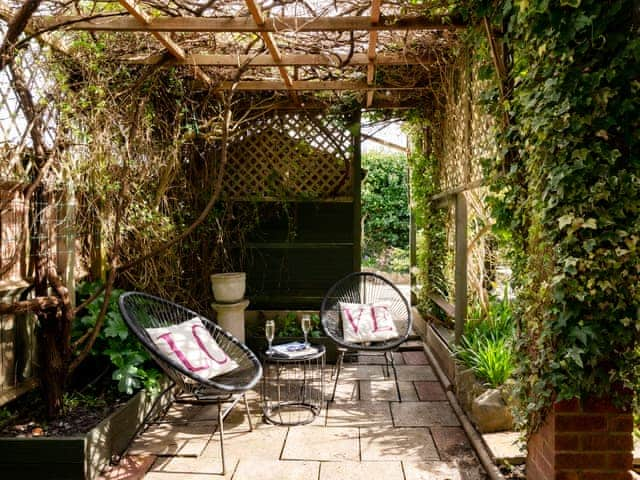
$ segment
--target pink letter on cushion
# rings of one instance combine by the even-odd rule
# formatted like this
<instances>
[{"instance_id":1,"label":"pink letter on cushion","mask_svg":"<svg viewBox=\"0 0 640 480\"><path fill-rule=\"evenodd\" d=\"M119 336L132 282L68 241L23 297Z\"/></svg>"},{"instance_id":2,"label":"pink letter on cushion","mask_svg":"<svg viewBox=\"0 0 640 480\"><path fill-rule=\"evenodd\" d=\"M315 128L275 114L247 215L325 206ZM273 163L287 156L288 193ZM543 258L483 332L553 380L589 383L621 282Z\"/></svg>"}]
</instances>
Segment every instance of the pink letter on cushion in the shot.
<instances>
[{"instance_id":1,"label":"pink letter on cushion","mask_svg":"<svg viewBox=\"0 0 640 480\"><path fill-rule=\"evenodd\" d=\"M359 330L358 326L362 313L362 309L359 309L359 311L358 324L356 324L353 318L351 310L349 308L345 308L344 311L355 333L357 334Z\"/></svg>"},{"instance_id":2,"label":"pink letter on cushion","mask_svg":"<svg viewBox=\"0 0 640 480\"><path fill-rule=\"evenodd\" d=\"M379 328L377 320L376 311L376 307L372 306L371 309L371 313L373 321L374 328L373 332L382 331L388 331L392 330L392 326L388 326L385 328ZM385 307L378 307L380 308L388 312L387 308Z\"/></svg>"},{"instance_id":3,"label":"pink letter on cushion","mask_svg":"<svg viewBox=\"0 0 640 480\"><path fill-rule=\"evenodd\" d=\"M206 365L197 367L192 365L181 350L178 347L175 343L172 337L171 333L166 333L159 336L158 335L158 339L162 339L166 341L169 346L186 368L192 372L195 372L207 369L210 366Z\"/></svg>"},{"instance_id":4,"label":"pink letter on cushion","mask_svg":"<svg viewBox=\"0 0 640 480\"><path fill-rule=\"evenodd\" d=\"M192 333L197 343L201 350L205 352L208 357L217 363L221 365L229 361L229 357L223 354L224 356L222 360L215 359L211 354L206 347L200 338L197 334L196 329L199 328L204 328L200 325L192 325Z\"/></svg>"}]
</instances>

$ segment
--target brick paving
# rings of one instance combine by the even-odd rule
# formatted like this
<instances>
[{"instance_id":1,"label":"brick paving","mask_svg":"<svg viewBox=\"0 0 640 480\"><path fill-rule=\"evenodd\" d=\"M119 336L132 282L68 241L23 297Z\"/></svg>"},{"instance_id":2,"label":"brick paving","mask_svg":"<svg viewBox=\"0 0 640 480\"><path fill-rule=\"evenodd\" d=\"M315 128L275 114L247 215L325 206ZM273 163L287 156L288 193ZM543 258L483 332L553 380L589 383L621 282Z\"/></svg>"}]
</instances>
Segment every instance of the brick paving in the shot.
<instances>
[{"instance_id":1,"label":"brick paving","mask_svg":"<svg viewBox=\"0 0 640 480\"><path fill-rule=\"evenodd\" d=\"M291 427L269 425L262 422L258 392L250 392L249 401L255 428L250 433L244 410L239 403L225 421L225 448L227 475L221 476L219 437L215 431L215 406L176 406L168 412L168 420L179 424L152 425L135 440L130 449L131 454L146 455L144 462L137 462L147 473L131 468L132 462L125 455L122 464L129 466L130 476L125 475L127 469L115 467L119 475L104 478L159 480L241 480L259 478L266 480L360 480L483 480L487 478L478 461L465 434L423 352L411 351L397 354L402 402L397 401L394 381L385 376L376 358L364 358L356 364L345 364L334 403L330 403L310 425Z\"/></svg>"}]
</instances>

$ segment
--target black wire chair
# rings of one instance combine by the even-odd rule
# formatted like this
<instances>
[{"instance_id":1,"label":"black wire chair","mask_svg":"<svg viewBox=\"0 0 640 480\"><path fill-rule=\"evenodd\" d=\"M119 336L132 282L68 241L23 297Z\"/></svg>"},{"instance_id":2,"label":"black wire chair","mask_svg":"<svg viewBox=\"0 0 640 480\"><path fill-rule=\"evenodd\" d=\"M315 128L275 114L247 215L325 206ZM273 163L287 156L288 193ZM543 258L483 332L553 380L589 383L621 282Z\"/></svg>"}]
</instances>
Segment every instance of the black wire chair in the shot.
<instances>
[{"instance_id":1,"label":"black wire chair","mask_svg":"<svg viewBox=\"0 0 640 480\"><path fill-rule=\"evenodd\" d=\"M327 336L331 338L338 346L339 353L336 365L335 380L331 401L334 401L340 372L343 365L345 355L354 354L383 354L385 359L386 371L388 377L390 366L393 371L398 398L401 402L400 390L393 356L393 352L408 338L412 328L411 310L405 297L396 286L386 279L378 274L365 272L356 272L346 276L332 286L323 299L320 312L322 326ZM344 339L340 305L341 302L346 303L367 304L384 303L391 314L399 336L384 341L363 343L350 343Z\"/></svg>"},{"instance_id":2,"label":"black wire chair","mask_svg":"<svg viewBox=\"0 0 640 480\"><path fill-rule=\"evenodd\" d=\"M224 438L223 420L241 398L244 402L250 430L253 430L246 392L255 386L262 376L262 366L255 354L234 337L206 318L189 309L174 303L148 294L136 292L126 292L119 297L119 307L126 324L165 373L178 388L175 398L175 402L196 404L211 403L217 404L218 422L221 446L222 474L225 475ZM164 355L153 342L145 329L172 326L192 319L197 316L218 344L239 366L232 371L209 379L203 379L187 369L181 364ZM223 412L222 403L231 401L230 406Z\"/></svg>"}]
</instances>

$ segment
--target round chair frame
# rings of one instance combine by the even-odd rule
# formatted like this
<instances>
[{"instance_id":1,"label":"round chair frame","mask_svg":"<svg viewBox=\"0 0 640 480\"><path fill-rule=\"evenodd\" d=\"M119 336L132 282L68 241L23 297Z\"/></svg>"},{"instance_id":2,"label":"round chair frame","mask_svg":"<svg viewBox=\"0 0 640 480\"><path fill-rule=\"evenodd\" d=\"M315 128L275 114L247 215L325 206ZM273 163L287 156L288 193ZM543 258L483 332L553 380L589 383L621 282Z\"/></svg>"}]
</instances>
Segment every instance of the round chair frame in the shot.
<instances>
[{"instance_id":1,"label":"round chair frame","mask_svg":"<svg viewBox=\"0 0 640 480\"><path fill-rule=\"evenodd\" d=\"M320 314L322 327L326 335L334 341L339 347L339 354L336 365L335 374L335 381L331 401L334 401L340 372L343 365L345 355L353 354L358 352L384 354L387 377L390 367L393 371L398 398L401 402L400 391L393 353L409 337L412 327L412 318L411 311L408 301L396 286L384 277L378 274L369 272L356 272L348 275L338 281L329 289L322 302ZM354 343L348 342L344 339L339 302L365 304L373 304L379 302L384 302L391 313L398 332L398 337L379 342L361 343Z\"/></svg>"},{"instance_id":2,"label":"round chair frame","mask_svg":"<svg viewBox=\"0 0 640 480\"><path fill-rule=\"evenodd\" d=\"M229 333L223 330L213 322L194 311L170 301L149 294L137 292L125 292L119 298L119 307L125 323L164 372L178 388L175 402L200 404L205 403L216 403L218 412L218 425L221 443L222 474L225 474L224 440L223 420L240 399L244 400L250 430L253 430L249 408L245 392L256 386L262 375L262 365L254 353L245 345ZM199 318L203 325L219 345L239 366L231 372L208 379L197 376L182 365L162 353L151 339L146 329L176 325L194 318ZM229 407L223 411L222 406L223 402L231 402Z\"/></svg>"}]
</instances>

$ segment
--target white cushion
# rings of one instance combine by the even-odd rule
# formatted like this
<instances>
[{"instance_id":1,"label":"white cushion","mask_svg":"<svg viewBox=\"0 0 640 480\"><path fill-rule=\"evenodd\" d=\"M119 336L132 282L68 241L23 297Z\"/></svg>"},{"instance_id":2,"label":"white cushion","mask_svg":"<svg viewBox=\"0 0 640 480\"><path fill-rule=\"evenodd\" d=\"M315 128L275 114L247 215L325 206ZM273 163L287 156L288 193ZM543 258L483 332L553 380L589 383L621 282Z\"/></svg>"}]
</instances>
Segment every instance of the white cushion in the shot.
<instances>
[{"instance_id":1,"label":"white cushion","mask_svg":"<svg viewBox=\"0 0 640 480\"><path fill-rule=\"evenodd\" d=\"M164 355L180 365L193 374L204 379L208 379L231 371L238 368L238 364L228 356L217 343L197 316L192 319L169 327L152 328L146 329L153 342Z\"/></svg>"},{"instance_id":2,"label":"white cushion","mask_svg":"<svg viewBox=\"0 0 640 480\"><path fill-rule=\"evenodd\" d=\"M349 343L353 343L374 342L383 341L398 337L398 333L395 325L393 321L393 317L386 304L381 303L367 304L360 304L339 302L340 309L343 327L343 332L344 340Z\"/></svg>"}]
</instances>

